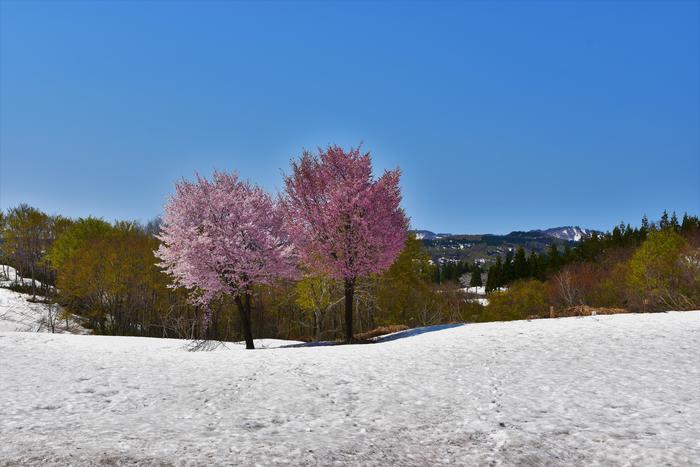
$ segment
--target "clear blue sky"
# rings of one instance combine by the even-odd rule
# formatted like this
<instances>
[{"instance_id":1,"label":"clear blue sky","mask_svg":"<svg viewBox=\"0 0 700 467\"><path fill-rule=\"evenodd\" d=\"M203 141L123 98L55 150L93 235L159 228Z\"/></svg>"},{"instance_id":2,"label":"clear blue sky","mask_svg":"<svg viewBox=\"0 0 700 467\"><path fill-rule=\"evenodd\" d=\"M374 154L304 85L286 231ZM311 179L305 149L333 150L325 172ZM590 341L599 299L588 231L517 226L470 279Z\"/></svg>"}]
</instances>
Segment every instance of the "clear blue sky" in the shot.
<instances>
[{"instance_id":1,"label":"clear blue sky","mask_svg":"<svg viewBox=\"0 0 700 467\"><path fill-rule=\"evenodd\" d=\"M700 212L700 2L512 2L374 3L96 2L0 2L0 208L23 202L64 215L146 220L159 214L176 180L216 169L235 170L272 191L282 188L281 173L301 150L335 142L346 146L362 142L373 154L377 170L401 166L405 206L414 227L449 232L498 232L573 224L606 230L621 220L637 223L644 212L656 218L662 209Z\"/></svg>"}]
</instances>

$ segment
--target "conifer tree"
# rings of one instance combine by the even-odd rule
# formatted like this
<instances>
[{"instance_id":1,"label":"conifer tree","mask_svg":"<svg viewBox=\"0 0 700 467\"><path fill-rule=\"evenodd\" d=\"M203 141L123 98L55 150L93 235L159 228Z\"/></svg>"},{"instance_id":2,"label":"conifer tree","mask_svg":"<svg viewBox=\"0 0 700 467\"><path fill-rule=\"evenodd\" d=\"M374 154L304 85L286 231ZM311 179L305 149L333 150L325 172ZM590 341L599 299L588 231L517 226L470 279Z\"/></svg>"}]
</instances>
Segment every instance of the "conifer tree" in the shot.
<instances>
[{"instance_id":1,"label":"conifer tree","mask_svg":"<svg viewBox=\"0 0 700 467\"><path fill-rule=\"evenodd\" d=\"M688 216L688 214L684 213L680 229L682 233L686 234L690 233L693 229L698 223L698 218L694 216Z\"/></svg>"},{"instance_id":2,"label":"conifer tree","mask_svg":"<svg viewBox=\"0 0 700 467\"><path fill-rule=\"evenodd\" d=\"M471 272L470 283L470 287L480 287L483 285L481 276L482 272L478 264L477 264L472 268Z\"/></svg>"},{"instance_id":3,"label":"conifer tree","mask_svg":"<svg viewBox=\"0 0 700 467\"><path fill-rule=\"evenodd\" d=\"M679 222L675 210L672 214L671 219L669 225L669 227L674 229L675 231L679 231L680 225L679 227Z\"/></svg>"},{"instance_id":4,"label":"conifer tree","mask_svg":"<svg viewBox=\"0 0 700 467\"><path fill-rule=\"evenodd\" d=\"M494 265L491 266L488 271L486 289L488 293L495 290L502 285L501 281L502 263L500 255L498 256Z\"/></svg>"},{"instance_id":5,"label":"conifer tree","mask_svg":"<svg viewBox=\"0 0 700 467\"><path fill-rule=\"evenodd\" d=\"M612 243L616 245L621 245L622 243L622 234L623 232L619 226L617 226L613 228L612 235Z\"/></svg>"},{"instance_id":6,"label":"conifer tree","mask_svg":"<svg viewBox=\"0 0 700 467\"><path fill-rule=\"evenodd\" d=\"M560 263L560 256L557 245L554 243L552 243L549 248L548 253L548 267L550 271L555 271L559 269Z\"/></svg>"},{"instance_id":7,"label":"conifer tree","mask_svg":"<svg viewBox=\"0 0 700 467\"><path fill-rule=\"evenodd\" d=\"M649 222L647 217L645 213L642 219L641 224L641 225L638 232L637 239L639 243L643 242L646 238L650 228Z\"/></svg>"},{"instance_id":8,"label":"conifer tree","mask_svg":"<svg viewBox=\"0 0 700 467\"><path fill-rule=\"evenodd\" d=\"M532 249L528 259L528 264L529 276L539 279L543 279L541 276L540 264L539 255Z\"/></svg>"},{"instance_id":9,"label":"conifer tree","mask_svg":"<svg viewBox=\"0 0 700 467\"><path fill-rule=\"evenodd\" d=\"M518 249L515 255L513 263L513 277L515 280L527 278L529 274L529 270L526 256L524 248L521 245Z\"/></svg>"},{"instance_id":10,"label":"conifer tree","mask_svg":"<svg viewBox=\"0 0 700 467\"><path fill-rule=\"evenodd\" d=\"M507 254L503 263L500 278L500 282L499 286L502 286L512 281L513 279L513 253L510 249Z\"/></svg>"},{"instance_id":11,"label":"conifer tree","mask_svg":"<svg viewBox=\"0 0 700 467\"><path fill-rule=\"evenodd\" d=\"M561 257L561 262L562 264L566 264L572 261L573 251L570 245L566 244L568 245L565 245L564 251Z\"/></svg>"}]
</instances>

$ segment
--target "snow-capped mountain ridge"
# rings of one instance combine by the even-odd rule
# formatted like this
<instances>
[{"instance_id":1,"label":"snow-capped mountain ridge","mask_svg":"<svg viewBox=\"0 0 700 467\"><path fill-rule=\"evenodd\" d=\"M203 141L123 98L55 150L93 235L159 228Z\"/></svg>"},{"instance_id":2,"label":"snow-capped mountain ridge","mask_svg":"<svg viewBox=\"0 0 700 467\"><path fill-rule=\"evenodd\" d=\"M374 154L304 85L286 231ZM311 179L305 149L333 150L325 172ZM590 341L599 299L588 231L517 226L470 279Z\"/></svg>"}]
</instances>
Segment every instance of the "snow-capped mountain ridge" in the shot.
<instances>
[{"instance_id":1,"label":"snow-capped mountain ridge","mask_svg":"<svg viewBox=\"0 0 700 467\"><path fill-rule=\"evenodd\" d=\"M451 236L453 234L445 233L435 233L431 231L425 230L413 230L411 231L418 240L430 240L443 238Z\"/></svg>"},{"instance_id":2,"label":"snow-capped mountain ridge","mask_svg":"<svg viewBox=\"0 0 700 467\"><path fill-rule=\"evenodd\" d=\"M509 236L527 234L536 235L538 234L547 237L568 241L577 242L592 235L594 232L598 233L597 231L590 229L583 228L579 226L563 226L551 228L531 230L526 232L520 231L514 231L504 236ZM427 230L411 230L418 240L433 240L457 236L467 236L472 234L461 234L437 233Z\"/></svg>"},{"instance_id":3,"label":"snow-capped mountain ridge","mask_svg":"<svg viewBox=\"0 0 700 467\"><path fill-rule=\"evenodd\" d=\"M569 241L577 242L592 235L594 231L576 226L565 226L561 227L556 227L540 231L544 234L551 237Z\"/></svg>"}]
</instances>

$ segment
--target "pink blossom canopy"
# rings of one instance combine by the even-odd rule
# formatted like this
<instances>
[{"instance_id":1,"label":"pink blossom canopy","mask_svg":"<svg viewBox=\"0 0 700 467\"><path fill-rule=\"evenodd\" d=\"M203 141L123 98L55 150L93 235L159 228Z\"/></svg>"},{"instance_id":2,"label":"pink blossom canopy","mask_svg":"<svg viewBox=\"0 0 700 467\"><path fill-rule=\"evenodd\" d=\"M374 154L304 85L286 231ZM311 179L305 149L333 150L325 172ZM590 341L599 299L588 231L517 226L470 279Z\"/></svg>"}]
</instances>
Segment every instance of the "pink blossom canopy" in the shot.
<instances>
[{"instance_id":1,"label":"pink blossom canopy","mask_svg":"<svg viewBox=\"0 0 700 467\"><path fill-rule=\"evenodd\" d=\"M245 181L240 181L235 173L214 172L212 182L198 175L196 182L182 181L176 185L176 192L165 207L164 226L159 237L163 242L156 254L162 261L161 266L174 277L177 284L198 292L197 302L204 304L221 294L240 295L246 292L253 283L267 284L280 277L291 277L295 270L293 249L283 228L283 215L277 203L262 189Z\"/></svg>"},{"instance_id":2,"label":"pink blossom canopy","mask_svg":"<svg viewBox=\"0 0 700 467\"><path fill-rule=\"evenodd\" d=\"M346 152L338 146L330 146L324 151L320 150L316 157L306 150L298 162L292 162L292 175L285 177L286 193L284 201L289 229L300 252L306 262L340 279L350 279L384 271L390 267L406 242L408 221L400 205L401 197L399 185L400 170L387 171L377 180L373 179L369 152L361 155L359 147Z\"/></svg>"}]
</instances>

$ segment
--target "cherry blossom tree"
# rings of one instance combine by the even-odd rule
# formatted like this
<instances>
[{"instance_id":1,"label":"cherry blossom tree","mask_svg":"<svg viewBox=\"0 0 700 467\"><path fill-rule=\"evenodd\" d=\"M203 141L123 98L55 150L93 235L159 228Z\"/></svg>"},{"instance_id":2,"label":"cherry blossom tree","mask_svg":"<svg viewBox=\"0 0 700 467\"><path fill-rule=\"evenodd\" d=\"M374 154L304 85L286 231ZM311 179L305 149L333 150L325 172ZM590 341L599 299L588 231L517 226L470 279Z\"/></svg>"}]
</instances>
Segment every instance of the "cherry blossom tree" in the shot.
<instances>
[{"instance_id":1,"label":"cherry blossom tree","mask_svg":"<svg viewBox=\"0 0 700 467\"><path fill-rule=\"evenodd\" d=\"M213 299L228 294L233 297L239 311L247 349L254 349L251 325L251 287L255 284L269 284L280 278L291 277L295 274L295 259L294 250L284 229L283 215L278 203L260 188L238 178L236 173L215 172L211 181L197 175L195 183L184 180L176 185L176 192L165 206L164 225L158 238L163 242L155 254L162 260L161 267L174 278L175 285L190 289L193 302L207 306Z\"/></svg>"},{"instance_id":2,"label":"cherry blossom tree","mask_svg":"<svg viewBox=\"0 0 700 467\"><path fill-rule=\"evenodd\" d=\"M292 161L291 174L285 177L286 192L283 199L290 233L304 261L308 264L344 282L345 304L346 343L353 340L353 298L357 279L387 270L401 251L407 238L408 220L400 207L401 195L399 186L400 170L387 171L379 178L375 180L372 174L370 153L360 153L360 148L352 148L346 152L340 147L333 145L315 155L306 150L298 161Z\"/></svg>"}]
</instances>

